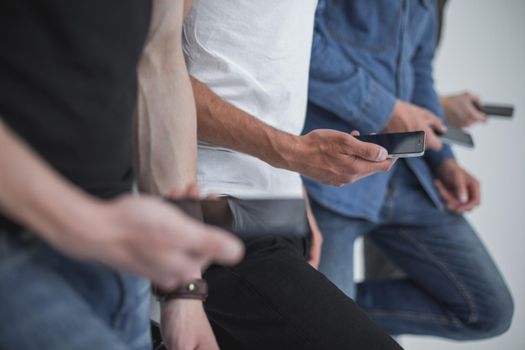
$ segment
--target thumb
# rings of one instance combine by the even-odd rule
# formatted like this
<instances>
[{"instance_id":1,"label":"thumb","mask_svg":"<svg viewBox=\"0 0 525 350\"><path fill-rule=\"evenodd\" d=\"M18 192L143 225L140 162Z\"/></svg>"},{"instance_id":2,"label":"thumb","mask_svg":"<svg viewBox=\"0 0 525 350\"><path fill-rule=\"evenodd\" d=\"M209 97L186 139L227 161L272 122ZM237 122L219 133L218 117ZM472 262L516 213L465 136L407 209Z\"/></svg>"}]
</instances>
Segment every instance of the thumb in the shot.
<instances>
[{"instance_id":1,"label":"thumb","mask_svg":"<svg viewBox=\"0 0 525 350\"><path fill-rule=\"evenodd\" d=\"M196 247L197 251L201 254L208 257L211 260L217 263L227 265L232 265L240 261L244 253L244 247L242 243L238 238L227 232L209 225L203 225L200 234L202 239L200 241L199 247Z\"/></svg>"},{"instance_id":2,"label":"thumb","mask_svg":"<svg viewBox=\"0 0 525 350\"><path fill-rule=\"evenodd\" d=\"M463 204L468 202L468 192L466 180L464 176L462 175L458 175L456 179L455 191L457 199Z\"/></svg>"},{"instance_id":3,"label":"thumb","mask_svg":"<svg viewBox=\"0 0 525 350\"><path fill-rule=\"evenodd\" d=\"M431 113L430 112L427 116L426 121L429 126L439 132L442 133L446 132L446 127L441 119Z\"/></svg>"},{"instance_id":4,"label":"thumb","mask_svg":"<svg viewBox=\"0 0 525 350\"><path fill-rule=\"evenodd\" d=\"M388 153L386 149L378 145L372 143L359 141L354 144L353 150L353 154L361 158L369 161L378 162L384 161L387 159Z\"/></svg>"}]
</instances>

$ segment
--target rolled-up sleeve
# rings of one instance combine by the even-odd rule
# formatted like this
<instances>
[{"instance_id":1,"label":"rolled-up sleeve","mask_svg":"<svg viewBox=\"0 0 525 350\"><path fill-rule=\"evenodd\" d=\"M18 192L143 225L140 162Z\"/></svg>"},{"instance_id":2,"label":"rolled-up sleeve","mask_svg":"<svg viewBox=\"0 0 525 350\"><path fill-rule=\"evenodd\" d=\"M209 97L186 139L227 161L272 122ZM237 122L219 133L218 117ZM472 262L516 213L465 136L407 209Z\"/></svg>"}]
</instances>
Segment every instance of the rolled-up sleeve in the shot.
<instances>
[{"instance_id":1,"label":"rolled-up sleeve","mask_svg":"<svg viewBox=\"0 0 525 350\"><path fill-rule=\"evenodd\" d=\"M414 104L429 110L439 117L446 123L446 119L443 112L435 89L433 77L433 62L435 51L437 23L437 19L435 9L431 9L432 14L429 18L425 30L424 37L429 40L423 40L416 53L412 61L415 75L413 93L411 102ZM449 145L445 144L440 151L428 150L425 154L425 159L431 168L434 169L440 165L443 160L448 159L453 159L454 155L452 149Z\"/></svg>"}]
</instances>

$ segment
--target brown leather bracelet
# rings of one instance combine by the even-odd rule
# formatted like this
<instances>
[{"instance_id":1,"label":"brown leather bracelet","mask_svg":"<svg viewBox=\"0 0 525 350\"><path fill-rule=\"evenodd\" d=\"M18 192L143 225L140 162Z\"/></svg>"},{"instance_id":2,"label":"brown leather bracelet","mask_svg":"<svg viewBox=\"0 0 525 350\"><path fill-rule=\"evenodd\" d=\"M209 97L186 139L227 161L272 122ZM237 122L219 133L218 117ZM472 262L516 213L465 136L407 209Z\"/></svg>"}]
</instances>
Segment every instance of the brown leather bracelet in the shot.
<instances>
[{"instance_id":1,"label":"brown leather bracelet","mask_svg":"<svg viewBox=\"0 0 525 350\"><path fill-rule=\"evenodd\" d=\"M208 295L208 287L207 282L203 279L195 279L186 282L176 289L171 291L165 291L155 286L152 287L152 292L156 297L157 300L162 302L174 299L191 299L204 301Z\"/></svg>"}]
</instances>

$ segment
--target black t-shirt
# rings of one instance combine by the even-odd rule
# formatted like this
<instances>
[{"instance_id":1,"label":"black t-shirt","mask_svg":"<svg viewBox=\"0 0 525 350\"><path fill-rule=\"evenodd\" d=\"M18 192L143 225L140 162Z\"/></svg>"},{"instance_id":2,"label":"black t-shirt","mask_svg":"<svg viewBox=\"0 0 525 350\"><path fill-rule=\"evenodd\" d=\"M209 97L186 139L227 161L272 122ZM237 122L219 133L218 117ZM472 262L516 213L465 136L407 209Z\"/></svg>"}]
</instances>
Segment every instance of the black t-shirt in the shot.
<instances>
[{"instance_id":1,"label":"black t-shirt","mask_svg":"<svg viewBox=\"0 0 525 350\"><path fill-rule=\"evenodd\" d=\"M137 84L137 66L149 28L151 9L150 0L91 0L83 1L61 0L1 0L0 5L0 115L6 123L55 169L72 182L89 193L102 198L109 198L131 189L133 179L132 168L132 118L136 102ZM13 226L0 216L0 228Z\"/></svg>"}]
</instances>

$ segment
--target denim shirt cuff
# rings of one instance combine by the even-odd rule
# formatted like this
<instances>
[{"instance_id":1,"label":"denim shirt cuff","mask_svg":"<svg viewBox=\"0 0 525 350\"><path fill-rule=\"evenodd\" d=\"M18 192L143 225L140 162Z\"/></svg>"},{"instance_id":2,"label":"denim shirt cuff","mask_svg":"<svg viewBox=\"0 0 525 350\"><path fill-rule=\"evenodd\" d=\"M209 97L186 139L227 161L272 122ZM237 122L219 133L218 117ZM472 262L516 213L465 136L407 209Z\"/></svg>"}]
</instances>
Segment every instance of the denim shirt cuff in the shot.
<instances>
[{"instance_id":1,"label":"denim shirt cuff","mask_svg":"<svg viewBox=\"0 0 525 350\"><path fill-rule=\"evenodd\" d=\"M431 169L434 171L444 160L449 159L455 159L452 149L450 145L444 144L442 149L440 151L428 150L427 150L425 154L425 158Z\"/></svg>"},{"instance_id":2,"label":"denim shirt cuff","mask_svg":"<svg viewBox=\"0 0 525 350\"><path fill-rule=\"evenodd\" d=\"M393 112L396 99L392 94L374 80L370 79L369 91L368 95L360 106L358 114L353 122L361 133L365 133L378 132L382 131L390 119Z\"/></svg>"}]
</instances>

